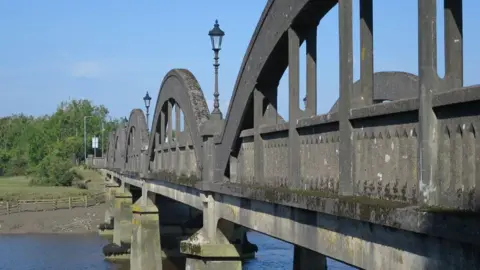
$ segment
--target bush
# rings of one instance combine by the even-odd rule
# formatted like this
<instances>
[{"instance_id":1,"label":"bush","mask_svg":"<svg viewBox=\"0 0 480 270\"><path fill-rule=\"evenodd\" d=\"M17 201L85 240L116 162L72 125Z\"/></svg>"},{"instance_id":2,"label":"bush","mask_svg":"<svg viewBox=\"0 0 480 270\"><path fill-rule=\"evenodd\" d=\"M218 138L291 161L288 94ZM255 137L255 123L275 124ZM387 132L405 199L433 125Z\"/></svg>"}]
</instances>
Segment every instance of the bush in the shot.
<instances>
[{"instance_id":1,"label":"bush","mask_svg":"<svg viewBox=\"0 0 480 270\"><path fill-rule=\"evenodd\" d=\"M50 155L43 159L34 171L33 176L34 176L30 183L33 185L38 185L61 186L71 186L73 182L76 178L80 178L76 171L72 170L73 164L70 160L66 160L54 155Z\"/></svg>"},{"instance_id":2,"label":"bush","mask_svg":"<svg viewBox=\"0 0 480 270\"><path fill-rule=\"evenodd\" d=\"M9 169L7 174L10 176L14 176L25 175L27 171L28 167L28 163L26 157L22 155L18 155L11 158L8 163L7 166Z\"/></svg>"}]
</instances>

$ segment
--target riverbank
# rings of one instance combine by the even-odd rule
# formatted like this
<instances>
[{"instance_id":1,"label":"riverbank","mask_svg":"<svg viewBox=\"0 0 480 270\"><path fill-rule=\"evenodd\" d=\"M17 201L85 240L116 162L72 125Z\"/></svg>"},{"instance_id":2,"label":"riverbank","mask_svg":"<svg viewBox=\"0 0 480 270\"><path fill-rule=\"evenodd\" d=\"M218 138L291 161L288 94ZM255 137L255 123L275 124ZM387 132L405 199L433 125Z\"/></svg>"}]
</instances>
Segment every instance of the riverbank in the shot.
<instances>
[{"instance_id":1,"label":"riverbank","mask_svg":"<svg viewBox=\"0 0 480 270\"><path fill-rule=\"evenodd\" d=\"M51 211L33 212L23 212L0 216L0 234L17 234L40 233L82 233L97 232L97 226L104 221L104 216L106 207L105 204L101 204L86 208L79 207L71 209L63 209Z\"/></svg>"}]
</instances>

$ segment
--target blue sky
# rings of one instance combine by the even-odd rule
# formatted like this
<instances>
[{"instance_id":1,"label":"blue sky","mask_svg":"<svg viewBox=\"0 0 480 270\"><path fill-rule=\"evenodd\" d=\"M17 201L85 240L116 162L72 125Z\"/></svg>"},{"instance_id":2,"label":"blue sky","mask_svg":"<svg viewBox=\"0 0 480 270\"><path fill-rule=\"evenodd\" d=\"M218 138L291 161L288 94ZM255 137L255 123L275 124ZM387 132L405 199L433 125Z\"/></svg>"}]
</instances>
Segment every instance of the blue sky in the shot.
<instances>
[{"instance_id":1,"label":"blue sky","mask_svg":"<svg viewBox=\"0 0 480 270\"><path fill-rule=\"evenodd\" d=\"M47 1L18 0L14 1L0 1L0 85L0 116L23 112L27 114L38 115L51 113L62 100L85 98L107 106L114 117L128 116L132 108L143 108L142 98L148 89L155 102L164 75L172 68L187 68L196 76L211 106L213 83L213 59L208 33L216 18L226 33L220 57L220 97L222 110L225 114L244 54L266 1L262 0L229 1L213 0L209 1L179 0L162 1L146 0L142 1L110 0L97 1L91 0L77 1L51 0ZM378 1L374 2L375 38L375 71L393 70L417 73L417 0L398 0ZM318 113L326 113L338 96L338 11L336 7L321 21L318 31ZM480 19L474 12L480 10L480 0L464 0L464 68L466 85L478 83L476 64L480 63L480 57L474 48L480 48L480 36L478 30ZM443 1L438 1L439 74L443 77ZM288 88L287 72L280 83L280 114L287 116ZM359 39L358 20L354 19L354 35L355 79L359 78ZM358 17L358 1L354 1L354 15ZM304 56L301 60L301 72L304 77ZM301 86L303 94L305 82L302 77Z\"/></svg>"}]
</instances>

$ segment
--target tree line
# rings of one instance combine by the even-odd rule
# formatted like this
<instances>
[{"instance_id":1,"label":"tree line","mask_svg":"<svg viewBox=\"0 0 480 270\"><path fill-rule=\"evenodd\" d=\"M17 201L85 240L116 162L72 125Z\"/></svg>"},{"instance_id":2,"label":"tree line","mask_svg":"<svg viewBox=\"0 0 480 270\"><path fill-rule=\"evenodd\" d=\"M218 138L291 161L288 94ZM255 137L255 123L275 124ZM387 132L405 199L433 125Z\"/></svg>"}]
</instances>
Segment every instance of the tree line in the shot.
<instances>
[{"instance_id":1,"label":"tree line","mask_svg":"<svg viewBox=\"0 0 480 270\"><path fill-rule=\"evenodd\" d=\"M97 149L97 156L102 155L101 150L102 143L105 152L108 145L108 134L115 129L121 120L108 117L109 110L104 105L94 105L90 100L69 100L61 103L53 114L35 117L21 114L0 118L0 175L12 176L27 175L31 177L31 184L46 185L69 186L76 176L73 167L84 159L84 116L88 116L85 121L87 133L87 154L94 154L91 143L93 135L99 137L99 149ZM102 122L104 136L102 137Z\"/></svg>"}]
</instances>

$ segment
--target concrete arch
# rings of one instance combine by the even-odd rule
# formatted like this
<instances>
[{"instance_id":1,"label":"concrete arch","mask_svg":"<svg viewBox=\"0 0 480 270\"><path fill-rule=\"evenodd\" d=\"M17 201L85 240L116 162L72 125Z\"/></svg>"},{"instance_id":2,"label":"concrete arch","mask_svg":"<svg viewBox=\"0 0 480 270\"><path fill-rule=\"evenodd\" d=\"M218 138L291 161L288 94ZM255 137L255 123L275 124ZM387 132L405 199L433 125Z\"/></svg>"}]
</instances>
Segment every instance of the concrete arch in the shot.
<instances>
[{"instance_id":1,"label":"concrete arch","mask_svg":"<svg viewBox=\"0 0 480 270\"><path fill-rule=\"evenodd\" d=\"M126 129L125 124L121 123L117 128L115 132L114 146L113 165L114 169L119 170L123 170L125 165L125 157L126 135Z\"/></svg>"},{"instance_id":2,"label":"concrete arch","mask_svg":"<svg viewBox=\"0 0 480 270\"><path fill-rule=\"evenodd\" d=\"M319 20L335 6L337 1L312 1L308 0L290 1L279 1L269 0L264 9L251 39L242 63L234 88L228 110L224 128L216 142L220 144L217 151L217 157L216 172L223 174L226 169L231 151L241 131L246 124L242 122L249 111L249 101L255 88L260 85L265 89L266 87L276 95L278 84L288 65L288 41L287 30L294 25L318 24ZM301 42L303 42L305 33L299 33Z\"/></svg>"},{"instance_id":3,"label":"concrete arch","mask_svg":"<svg viewBox=\"0 0 480 270\"><path fill-rule=\"evenodd\" d=\"M106 158L106 163L108 168L112 168L113 166L114 157L115 149L115 131L112 131L108 136L108 144Z\"/></svg>"},{"instance_id":4,"label":"concrete arch","mask_svg":"<svg viewBox=\"0 0 480 270\"><path fill-rule=\"evenodd\" d=\"M302 31L308 27L317 26L321 19L336 5L338 1L316 1L310 0L288 1L277 1L271 0L267 3L254 32L245 55L238 75L229 106L223 132L216 138L217 148L217 155L216 174L223 174L226 170L231 152L241 131L246 128L251 128L254 123L244 123L245 119L251 119L246 115L252 116L253 108L250 101L255 87L268 96L277 95L277 86L288 65L288 31L291 27L298 33L300 44L304 41L308 31ZM392 100L409 97L416 92L416 76L411 74L399 72L382 72L376 74L375 88L378 89L376 99L388 99ZM393 88L392 78L399 83ZM408 88L408 93L404 93L404 87ZM359 89L361 84L357 83L355 87ZM224 176L217 175L221 180ZM335 104L332 109L336 108Z\"/></svg>"},{"instance_id":5,"label":"concrete arch","mask_svg":"<svg viewBox=\"0 0 480 270\"><path fill-rule=\"evenodd\" d=\"M130 114L129 120L126 129L125 159L125 169L130 170L136 171L140 170L141 162L142 162L141 157L142 150L147 150L149 141L148 129L145 115L141 109L133 109Z\"/></svg>"},{"instance_id":6,"label":"concrete arch","mask_svg":"<svg viewBox=\"0 0 480 270\"><path fill-rule=\"evenodd\" d=\"M201 126L208 120L210 115L207 104L202 91L198 82L191 72L185 69L173 69L167 73L161 84L153 118L152 127L152 132L161 133L161 113L164 108L165 103L173 99L183 111L185 121L184 123L185 131L188 131L193 143L197 166L200 168L202 164L202 139L200 135ZM152 135L149 140L148 150L149 156L149 161L153 160L156 136Z\"/></svg>"}]
</instances>

